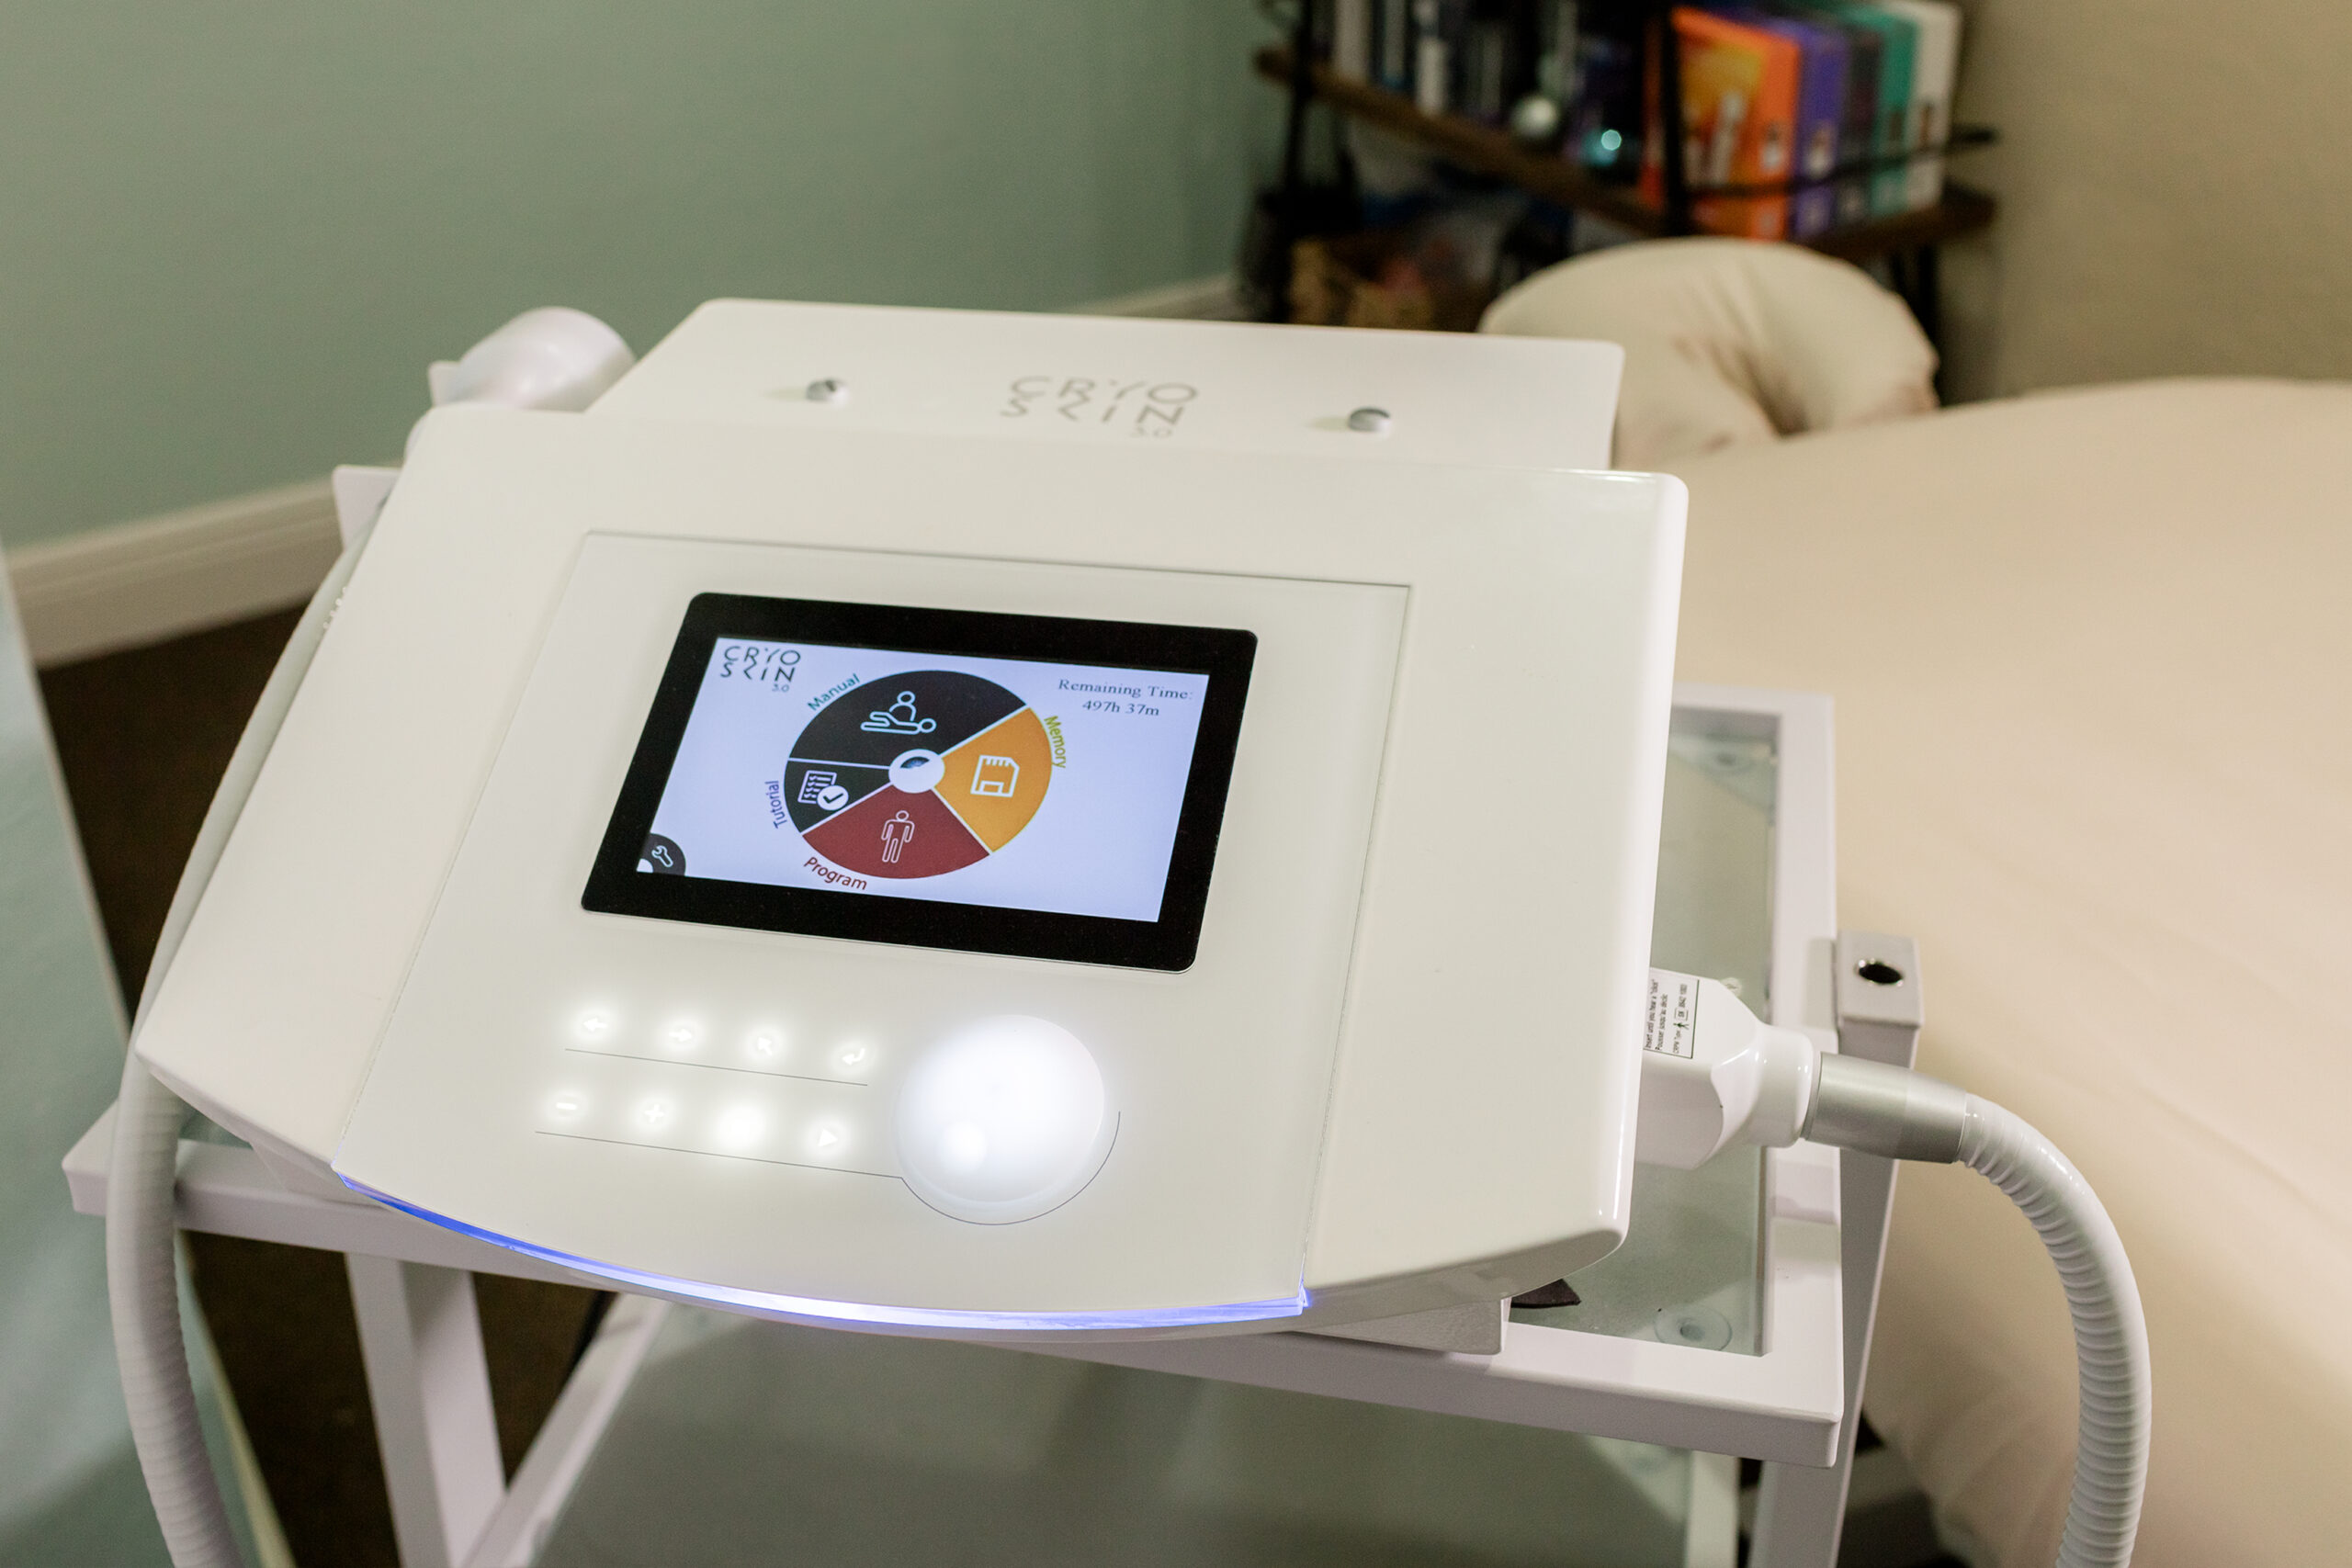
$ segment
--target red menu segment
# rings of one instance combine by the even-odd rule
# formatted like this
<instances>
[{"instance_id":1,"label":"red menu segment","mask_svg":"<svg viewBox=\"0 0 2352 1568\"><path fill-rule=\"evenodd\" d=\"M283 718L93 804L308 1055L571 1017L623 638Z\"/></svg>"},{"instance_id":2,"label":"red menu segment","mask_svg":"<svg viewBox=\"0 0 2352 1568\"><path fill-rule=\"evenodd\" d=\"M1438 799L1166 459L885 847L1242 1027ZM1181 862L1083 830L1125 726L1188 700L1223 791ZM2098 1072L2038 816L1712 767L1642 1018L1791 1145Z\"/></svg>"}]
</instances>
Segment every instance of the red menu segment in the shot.
<instances>
[{"instance_id":1,"label":"red menu segment","mask_svg":"<svg viewBox=\"0 0 2352 1568\"><path fill-rule=\"evenodd\" d=\"M987 849L933 791L911 793L888 786L806 831L804 840L821 855L842 867L871 877L925 878L958 869L986 857Z\"/></svg>"}]
</instances>

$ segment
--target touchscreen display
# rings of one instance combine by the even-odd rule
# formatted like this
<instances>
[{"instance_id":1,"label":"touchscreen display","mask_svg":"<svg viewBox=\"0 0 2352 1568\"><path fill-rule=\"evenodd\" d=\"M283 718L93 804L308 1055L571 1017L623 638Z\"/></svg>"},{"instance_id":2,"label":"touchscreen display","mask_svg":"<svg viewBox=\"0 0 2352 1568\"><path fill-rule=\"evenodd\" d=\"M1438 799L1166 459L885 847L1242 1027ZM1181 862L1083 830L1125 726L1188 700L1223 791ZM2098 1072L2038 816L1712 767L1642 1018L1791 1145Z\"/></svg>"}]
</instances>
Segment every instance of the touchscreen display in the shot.
<instances>
[{"instance_id":1,"label":"touchscreen display","mask_svg":"<svg viewBox=\"0 0 2352 1568\"><path fill-rule=\"evenodd\" d=\"M1248 632L712 595L696 598L686 619L586 900L591 908L874 939L1166 966L1173 954L1191 960L1255 640Z\"/></svg>"},{"instance_id":2,"label":"touchscreen display","mask_svg":"<svg viewBox=\"0 0 2352 1568\"><path fill-rule=\"evenodd\" d=\"M1202 673L1032 662L721 637L714 646L654 819L639 871L1157 921L1208 681Z\"/></svg>"}]
</instances>

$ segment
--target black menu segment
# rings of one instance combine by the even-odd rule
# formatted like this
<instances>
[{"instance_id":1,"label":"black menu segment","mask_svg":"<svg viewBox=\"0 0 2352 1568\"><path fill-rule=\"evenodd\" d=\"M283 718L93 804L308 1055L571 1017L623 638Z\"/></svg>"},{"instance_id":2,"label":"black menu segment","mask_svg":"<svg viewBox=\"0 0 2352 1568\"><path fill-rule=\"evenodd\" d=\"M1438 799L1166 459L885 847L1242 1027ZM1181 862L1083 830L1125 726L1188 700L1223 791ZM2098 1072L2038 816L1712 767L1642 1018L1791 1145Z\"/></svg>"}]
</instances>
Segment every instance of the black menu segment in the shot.
<instances>
[{"instance_id":1,"label":"black menu segment","mask_svg":"<svg viewBox=\"0 0 2352 1568\"><path fill-rule=\"evenodd\" d=\"M889 784L888 766L854 765L836 761L793 758L787 764L784 784L786 807L796 829L803 832Z\"/></svg>"},{"instance_id":2,"label":"black menu segment","mask_svg":"<svg viewBox=\"0 0 2352 1568\"><path fill-rule=\"evenodd\" d=\"M1023 700L1000 685L970 674L933 670L897 674L859 685L834 698L803 731L794 747L795 761L884 767L911 749L943 753L1023 707Z\"/></svg>"}]
</instances>

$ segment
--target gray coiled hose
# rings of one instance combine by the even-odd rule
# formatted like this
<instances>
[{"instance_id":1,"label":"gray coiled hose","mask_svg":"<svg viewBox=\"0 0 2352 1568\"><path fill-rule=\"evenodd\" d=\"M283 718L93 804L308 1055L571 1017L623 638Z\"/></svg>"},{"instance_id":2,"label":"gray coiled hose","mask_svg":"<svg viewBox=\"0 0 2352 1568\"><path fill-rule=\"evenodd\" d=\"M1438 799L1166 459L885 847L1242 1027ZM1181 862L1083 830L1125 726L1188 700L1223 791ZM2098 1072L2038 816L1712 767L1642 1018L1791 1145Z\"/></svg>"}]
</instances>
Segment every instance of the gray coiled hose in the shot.
<instances>
[{"instance_id":1,"label":"gray coiled hose","mask_svg":"<svg viewBox=\"0 0 2352 1568\"><path fill-rule=\"evenodd\" d=\"M2153 1389L2145 1321L2132 1270L2113 1223L2085 1179L2047 1137L2004 1108L1935 1079L1902 1068L1829 1054L1817 1057L1815 1088L1802 1134L1814 1141L1901 1159L1963 1163L1986 1177L2018 1206L2038 1232L2060 1274L2071 1314L2079 1363L2080 1410L2076 1468L2057 1568L2128 1568L2141 1510L2150 1438Z\"/></svg>"},{"instance_id":2,"label":"gray coiled hose","mask_svg":"<svg viewBox=\"0 0 2352 1568\"><path fill-rule=\"evenodd\" d=\"M127 1054L117 1105L108 1187L107 1258L113 1336L135 1447L175 1568L241 1568L242 1560L201 1434L179 1312L175 1258L176 1158L187 1106L148 1071L134 1049ZM146 976L131 1029L134 1043L364 547L368 531L362 528L332 568L298 625L266 685L213 798L174 897Z\"/></svg>"},{"instance_id":3,"label":"gray coiled hose","mask_svg":"<svg viewBox=\"0 0 2352 1568\"><path fill-rule=\"evenodd\" d=\"M175 1568L235 1568L242 1562L203 1444L179 1317L174 1243L177 1142L188 1107L148 1072L133 1049L127 1056L119 1096L108 1191L107 1255L110 1308L118 1359L140 1461ZM523 312L473 346L460 361L433 370L434 403L468 402L559 410L584 410L635 363L626 343L608 325L576 310L551 308ZM373 527L360 526L319 588L272 671L211 803L173 899L149 969L132 1027L133 1044Z\"/></svg>"},{"instance_id":4,"label":"gray coiled hose","mask_svg":"<svg viewBox=\"0 0 2352 1568\"><path fill-rule=\"evenodd\" d=\"M2132 1555L2145 1480L2152 1418L2152 1376L2145 1323L2131 1265L2109 1215L2083 1177L2051 1142L2020 1118L1992 1103L1970 1095L1963 1113L1959 1160L1985 1176L2018 1205L2040 1235L2062 1278L2075 1332L2079 1368L2079 1432L2075 1474L2058 1568L2125 1568Z\"/></svg>"}]
</instances>

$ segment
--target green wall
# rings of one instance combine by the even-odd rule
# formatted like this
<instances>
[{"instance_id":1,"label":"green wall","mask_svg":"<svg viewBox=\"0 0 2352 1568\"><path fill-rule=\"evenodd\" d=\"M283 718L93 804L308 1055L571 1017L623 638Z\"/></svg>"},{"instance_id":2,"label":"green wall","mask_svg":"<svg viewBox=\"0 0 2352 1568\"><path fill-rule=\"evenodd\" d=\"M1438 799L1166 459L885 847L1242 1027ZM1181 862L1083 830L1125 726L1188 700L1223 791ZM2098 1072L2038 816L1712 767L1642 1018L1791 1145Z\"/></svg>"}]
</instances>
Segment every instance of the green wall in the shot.
<instances>
[{"instance_id":1,"label":"green wall","mask_svg":"<svg viewBox=\"0 0 2352 1568\"><path fill-rule=\"evenodd\" d=\"M641 351L704 298L725 295L1042 310L1210 273L1228 263L1277 107L1246 62L1266 30L1248 0L13 0L0 10L0 536L15 545L390 457L424 401L423 371L524 307L565 302L603 316Z\"/></svg>"}]
</instances>

